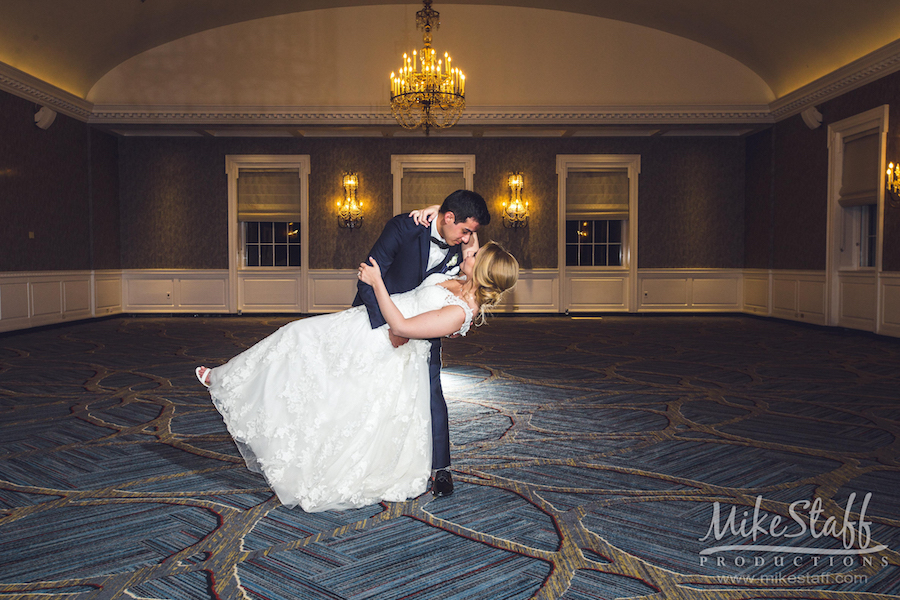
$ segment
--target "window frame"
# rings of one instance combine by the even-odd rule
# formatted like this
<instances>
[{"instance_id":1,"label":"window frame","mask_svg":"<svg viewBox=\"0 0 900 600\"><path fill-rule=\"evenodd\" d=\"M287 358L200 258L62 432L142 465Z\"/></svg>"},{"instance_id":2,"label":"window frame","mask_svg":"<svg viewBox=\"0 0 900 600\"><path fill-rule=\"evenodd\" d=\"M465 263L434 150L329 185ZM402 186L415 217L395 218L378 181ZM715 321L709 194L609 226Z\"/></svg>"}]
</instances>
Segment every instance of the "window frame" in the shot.
<instances>
[{"instance_id":1,"label":"window frame","mask_svg":"<svg viewBox=\"0 0 900 600\"><path fill-rule=\"evenodd\" d=\"M890 105L885 104L828 125L828 189L826 231L825 308L826 324L880 332L882 304L881 284L884 214L884 175ZM860 266L861 250L862 212L859 206L842 206L840 201L843 176L845 140L872 129L877 130L878 142L877 158L879 177L876 187L876 202L868 205L875 210L875 253L873 266ZM858 294L848 301L844 296L847 291L854 291Z\"/></svg>"},{"instance_id":2,"label":"window frame","mask_svg":"<svg viewBox=\"0 0 900 600\"><path fill-rule=\"evenodd\" d=\"M465 189L472 190L475 170L475 155L391 155L391 172L393 180L393 202L392 213L395 217L401 210L401 187L404 170L421 170L425 169L448 170L462 170L465 181Z\"/></svg>"},{"instance_id":3,"label":"window frame","mask_svg":"<svg viewBox=\"0 0 900 600\"><path fill-rule=\"evenodd\" d=\"M579 276L596 277L611 276L629 279L626 283L627 295L625 306L629 312L636 312L638 295L637 259L638 239L638 187L641 164L641 155L615 154L594 154L590 155L557 155L558 194L558 268L560 276L560 305L565 311L570 306L568 276ZM566 184L569 170L626 170L629 183L629 211L622 228L622 265L610 267L606 266L566 266Z\"/></svg>"},{"instance_id":4,"label":"window frame","mask_svg":"<svg viewBox=\"0 0 900 600\"><path fill-rule=\"evenodd\" d=\"M228 205L228 247L230 288L229 293L230 311L243 310L239 294L241 274L267 273L276 274L281 273L299 275L300 286L304 287L308 277L309 224L309 187L310 159L309 155L226 155L225 166L227 181ZM300 181L300 241L301 263L299 267L243 267L243 246L241 242L242 228L238 220L237 199L237 180L241 169L275 168L296 171ZM301 291L298 296L301 300L301 310L306 295Z\"/></svg>"}]
</instances>

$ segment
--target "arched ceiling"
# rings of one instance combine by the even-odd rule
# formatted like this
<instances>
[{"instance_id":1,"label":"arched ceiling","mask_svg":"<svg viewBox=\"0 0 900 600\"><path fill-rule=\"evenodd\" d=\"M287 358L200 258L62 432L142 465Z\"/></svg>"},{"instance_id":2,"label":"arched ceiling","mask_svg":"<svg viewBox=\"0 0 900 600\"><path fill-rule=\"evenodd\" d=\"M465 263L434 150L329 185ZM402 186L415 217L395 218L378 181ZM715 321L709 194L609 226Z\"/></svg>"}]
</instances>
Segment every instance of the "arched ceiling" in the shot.
<instances>
[{"instance_id":1,"label":"arched ceiling","mask_svg":"<svg viewBox=\"0 0 900 600\"><path fill-rule=\"evenodd\" d=\"M673 92L669 100L647 97L648 103L660 106L690 103L693 99L678 93L678 87L700 90L710 87L707 104L739 106L742 94L746 105L768 105L882 48L895 47L900 36L900 13L895 0L746 0L441 0L434 3L446 24L435 36L436 47L459 36L459 21L452 23L445 16L484 14L469 30L483 42L477 49L490 55L481 62L505 65L514 49L538 66L543 56L549 64L581 52L583 60L600 64L609 85L596 94L595 105L635 104L634 96L646 93L628 80L644 77ZM330 26L331 44L351 44L357 40L344 34L342 19L351 33L370 22L382 27L387 14L412 15L422 4L371 0L30 0L0 2L0 62L85 101L112 99L127 104L152 103L152 89L143 97L123 93L150 69L156 77L171 76L183 87L195 81L197 90L212 88L212 75L198 73L203 64L185 66L191 53L200 58L221 51L208 45L222 42L221 30L259 33L259 22L276 23L284 36L322 22ZM487 106L547 105L551 93L524 99L528 86L505 85L479 98ZM541 19L553 25L559 49L529 48L530 36L540 36ZM672 52L708 71L704 74L670 68ZM395 65L378 55L378 64L357 66L379 74ZM520 31L504 27L502 15L532 15L519 21ZM319 98L287 94L278 101L299 106ZM573 73L557 81L537 69L544 82L570 87ZM228 61L235 65L233 78L242 74L239 56L229 47ZM591 87L570 90L573 102L593 93ZM387 53L395 53L398 40L388 37ZM282 59L297 65L296 48ZM164 73L153 62L170 61ZM272 53L271 45L259 43L260 51ZM181 102L190 105L196 99L185 97ZM311 15L327 13L325 21ZM495 74L481 71L482 80ZM410 22L403 41L409 42ZM374 95L384 103L381 89ZM386 32L393 37L399 27ZM720 90L710 90L718 80Z\"/></svg>"},{"instance_id":2,"label":"arched ceiling","mask_svg":"<svg viewBox=\"0 0 900 600\"><path fill-rule=\"evenodd\" d=\"M437 10L448 4L482 4L550 9L619 20L656 29L699 42L732 57L760 75L778 98L900 37L900 12L894 0L764 0L742 1L699 0L442 0L434 5ZM5 2L0 6L0 61L83 98L98 80L117 65L146 50L194 33L225 25L275 15L327 8L396 3L370 0L86 0L33 0Z\"/></svg>"}]
</instances>

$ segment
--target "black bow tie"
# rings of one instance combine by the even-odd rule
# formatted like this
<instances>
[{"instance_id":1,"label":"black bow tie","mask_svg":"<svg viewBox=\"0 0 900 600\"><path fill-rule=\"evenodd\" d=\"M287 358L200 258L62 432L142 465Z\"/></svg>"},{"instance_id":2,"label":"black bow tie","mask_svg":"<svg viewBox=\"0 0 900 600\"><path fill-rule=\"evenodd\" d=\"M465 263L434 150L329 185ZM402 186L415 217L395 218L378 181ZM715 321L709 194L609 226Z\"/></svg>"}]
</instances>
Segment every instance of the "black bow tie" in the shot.
<instances>
[{"instance_id":1,"label":"black bow tie","mask_svg":"<svg viewBox=\"0 0 900 600\"><path fill-rule=\"evenodd\" d=\"M443 241L433 236L431 236L431 241L435 244L440 248L445 250L450 248L450 245Z\"/></svg>"}]
</instances>

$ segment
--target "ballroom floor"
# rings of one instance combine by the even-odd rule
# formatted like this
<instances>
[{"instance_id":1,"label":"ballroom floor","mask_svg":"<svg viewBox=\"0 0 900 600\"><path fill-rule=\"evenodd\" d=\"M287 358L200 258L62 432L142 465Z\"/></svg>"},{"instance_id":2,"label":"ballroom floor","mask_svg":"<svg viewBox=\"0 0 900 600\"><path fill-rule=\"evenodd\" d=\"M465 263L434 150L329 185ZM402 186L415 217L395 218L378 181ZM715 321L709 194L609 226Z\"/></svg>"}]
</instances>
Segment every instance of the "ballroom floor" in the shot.
<instances>
[{"instance_id":1,"label":"ballroom floor","mask_svg":"<svg viewBox=\"0 0 900 600\"><path fill-rule=\"evenodd\" d=\"M711 599L796 598L871 600L900 597L900 340L743 316L609 316L598 318L499 316L472 334L444 345L444 387L450 409L456 494L318 515L282 508L259 476L248 472L192 369L196 364L218 364L292 319L281 317L120 317L0 336L0 598L285 599Z\"/></svg>"}]
</instances>

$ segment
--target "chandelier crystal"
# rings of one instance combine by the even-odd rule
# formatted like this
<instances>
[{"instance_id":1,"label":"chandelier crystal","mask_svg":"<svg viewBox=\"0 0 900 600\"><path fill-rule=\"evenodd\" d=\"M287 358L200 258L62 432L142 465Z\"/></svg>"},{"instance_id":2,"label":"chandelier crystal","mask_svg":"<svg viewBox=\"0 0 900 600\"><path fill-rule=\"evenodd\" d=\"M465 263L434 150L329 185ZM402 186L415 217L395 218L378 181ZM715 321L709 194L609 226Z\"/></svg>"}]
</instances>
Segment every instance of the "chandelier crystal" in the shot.
<instances>
[{"instance_id":1,"label":"chandelier crystal","mask_svg":"<svg viewBox=\"0 0 900 600\"><path fill-rule=\"evenodd\" d=\"M392 114L401 126L407 129L424 128L427 136L431 128L440 129L451 127L457 123L465 107L465 77L461 70L452 66L450 56L445 52L443 59L438 59L436 52L431 46L433 31L439 28L439 13L431 8L432 0L423 0L424 8L416 13L417 28L423 30L424 47L419 52L413 51L411 56L404 53L403 64L397 73L392 72L390 98Z\"/></svg>"}]
</instances>

